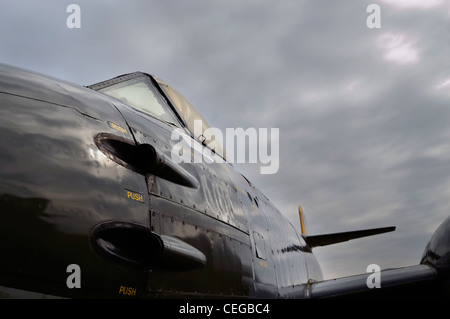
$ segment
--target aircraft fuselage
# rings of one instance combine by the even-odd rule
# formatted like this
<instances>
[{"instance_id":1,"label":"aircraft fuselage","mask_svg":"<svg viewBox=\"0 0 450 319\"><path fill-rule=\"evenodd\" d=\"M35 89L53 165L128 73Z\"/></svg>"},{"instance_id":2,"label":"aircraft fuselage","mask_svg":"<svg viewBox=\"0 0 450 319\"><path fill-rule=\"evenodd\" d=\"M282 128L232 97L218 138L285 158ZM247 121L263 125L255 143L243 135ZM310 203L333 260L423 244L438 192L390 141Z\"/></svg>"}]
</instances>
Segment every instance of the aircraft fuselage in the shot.
<instances>
[{"instance_id":1,"label":"aircraft fuselage","mask_svg":"<svg viewBox=\"0 0 450 319\"><path fill-rule=\"evenodd\" d=\"M313 254L301 236L262 193L228 163L174 163L170 158L171 148L177 143L170 138L174 126L136 110L131 106L93 90L7 66L0 66L0 77L0 247L4 257L0 267L0 286L62 297L166 297L181 296L202 297L305 297L303 285L310 279L322 280L320 268ZM81 288L69 288L66 282L69 274L66 269L71 264L78 264L81 274ZM198 147L206 147L193 138Z\"/></svg>"}]
</instances>

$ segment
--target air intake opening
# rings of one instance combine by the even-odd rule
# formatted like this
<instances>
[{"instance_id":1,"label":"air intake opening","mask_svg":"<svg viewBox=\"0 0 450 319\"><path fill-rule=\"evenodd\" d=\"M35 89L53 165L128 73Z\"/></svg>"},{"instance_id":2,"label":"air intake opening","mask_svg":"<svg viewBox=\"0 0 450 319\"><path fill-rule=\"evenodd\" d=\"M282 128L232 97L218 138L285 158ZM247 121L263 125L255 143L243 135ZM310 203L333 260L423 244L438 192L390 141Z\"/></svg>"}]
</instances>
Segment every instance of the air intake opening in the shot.
<instances>
[{"instance_id":1,"label":"air intake opening","mask_svg":"<svg viewBox=\"0 0 450 319\"><path fill-rule=\"evenodd\" d=\"M115 162L136 172L144 175L150 173L155 164L156 158L156 154L155 150L151 145L145 144L137 145L130 141L117 136L115 136L108 134L100 134L95 137L95 142L98 148L106 155Z\"/></svg>"},{"instance_id":2,"label":"air intake opening","mask_svg":"<svg viewBox=\"0 0 450 319\"><path fill-rule=\"evenodd\" d=\"M179 164L175 162L168 156L158 151L151 144L143 144L135 145L132 141L106 133L100 133L95 138L95 142L98 148L107 156L112 160L119 164L140 174L146 175L151 174L180 185L192 188L198 188L199 186L197 179Z\"/></svg>"},{"instance_id":3,"label":"air intake opening","mask_svg":"<svg viewBox=\"0 0 450 319\"><path fill-rule=\"evenodd\" d=\"M106 258L125 265L137 268L148 269L155 265L160 261L164 247L160 237L152 233L148 227L141 225L125 222L114 221L101 224L96 227L91 237L91 243L93 248L101 255Z\"/></svg>"}]
</instances>

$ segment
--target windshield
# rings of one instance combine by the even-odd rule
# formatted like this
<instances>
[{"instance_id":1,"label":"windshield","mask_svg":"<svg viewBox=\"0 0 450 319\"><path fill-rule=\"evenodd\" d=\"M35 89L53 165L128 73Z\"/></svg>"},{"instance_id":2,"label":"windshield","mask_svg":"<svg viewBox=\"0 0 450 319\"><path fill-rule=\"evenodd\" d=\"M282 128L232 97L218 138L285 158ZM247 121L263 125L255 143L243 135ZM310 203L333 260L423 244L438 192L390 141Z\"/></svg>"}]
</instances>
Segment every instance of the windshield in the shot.
<instances>
[{"instance_id":1,"label":"windshield","mask_svg":"<svg viewBox=\"0 0 450 319\"><path fill-rule=\"evenodd\" d=\"M216 136L213 132L215 129L211 127L201 114L180 92L163 81L157 78L158 84L162 85L163 90L181 115L185 122L188 129L197 140L212 150L218 155L225 159L226 159L226 153L222 141L216 138ZM207 133L205 132L213 133L212 135Z\"/></svg>"},{"instance_id":2,"label":"windshield","mask_svg":"<svg viewBox=\"0 0 450 319\"><path fill-rule=\"evenodd\" d=\"M99 89L98 91L118 99L131 106L137 110L152 116L165 122L168 122L179 126L178 121L176 117L167 105L155 88L154 88L146 77L142 76Z\"/></svg>"}]
</instances>

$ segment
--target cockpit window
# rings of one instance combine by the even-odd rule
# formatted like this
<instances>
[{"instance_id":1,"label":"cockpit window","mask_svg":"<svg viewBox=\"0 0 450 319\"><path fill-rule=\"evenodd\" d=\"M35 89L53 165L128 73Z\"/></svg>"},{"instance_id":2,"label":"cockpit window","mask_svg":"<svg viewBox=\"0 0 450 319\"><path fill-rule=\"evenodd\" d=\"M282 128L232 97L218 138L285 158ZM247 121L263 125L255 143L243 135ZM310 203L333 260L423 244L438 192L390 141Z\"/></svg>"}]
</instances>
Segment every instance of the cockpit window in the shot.
<instances>
[{"instance_id":1,"label":"cockpit window","mask_svg":"<svg viewBox=\"0 0 450 319\"><path fill-rule=\"evenodd\" d=\"M156 78L158 84L162 87L164 92L169 98L184 120L187 128L196 139L212 150L218 155L227 160L225 150L222 141L216 138L214 133L215 129L210 127L207 121L191 102L186 98L177 90L160 79Z\"/></svg>"},{"instance_id":2,"label":"cockpit window","mask_svg":"<svg viewBox=\"0 0 450 319\"><path fill-rule=\"evenodd\" d=\"M168 122L179 126L179 122L162 98L156 90L145 76L142 76L105 87L98 90L103 93L118 99L131 106L137 110L152 116L166 122Z\"/></svg>"},{"instance_id":3,"label":"cockpit window","mask_svg":"<svg viewBox=\"0 0 450 319\"><path fill-rule=\"evenodd\" d=\"M113 97L122 101L140 112L148 114L165 122L173 124L177 126L186 128L194 138L227 161L225 149L223 145L223 138L222 134L210 126L198 110L177 90L158 78L145 73L136 72L119 76L115 78L87 86L89 88Z\"/></svg>"}]
</instances>

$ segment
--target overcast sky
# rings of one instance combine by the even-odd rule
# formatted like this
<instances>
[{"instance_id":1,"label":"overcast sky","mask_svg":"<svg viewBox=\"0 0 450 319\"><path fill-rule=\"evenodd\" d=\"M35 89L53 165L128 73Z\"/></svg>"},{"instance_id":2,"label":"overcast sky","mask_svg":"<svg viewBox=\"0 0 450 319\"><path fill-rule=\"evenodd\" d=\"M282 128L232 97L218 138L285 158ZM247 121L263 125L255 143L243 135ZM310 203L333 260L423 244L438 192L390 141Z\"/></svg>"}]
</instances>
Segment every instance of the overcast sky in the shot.
<instances>
[{"instance_id":1,"label":"overcast sky","mask_svg":"<svg viewBox=\"0 0 450 319\"><path fill-rule=\"evenodd\" d=\"M26 68L83 85L87 85L122 74L139 70L157 75L177 88L196 105L215 128L280 128L280 167L275 175L260 175L258 165L238 165L242 172L261 190L299 230L297 207L300 203L306 212L309 234L315 234L396 225L395 232L314 250L327 278L366 272L366 267L374 262L384 268L407 266L418 263L425 246L435 229L450 214L450 2L446 0L385 0L371 1L355 0L265 1L232 0L209 1L175 0L157 1L50 1L0 0L0 62ZM66 22L69 15L66 10L70 3L79 4L81 11L81 28L68 29ZM373 2L381 7L381 27L369 29L366 22L370 14L365 10Z\"/></svg>"}]
</instances>

